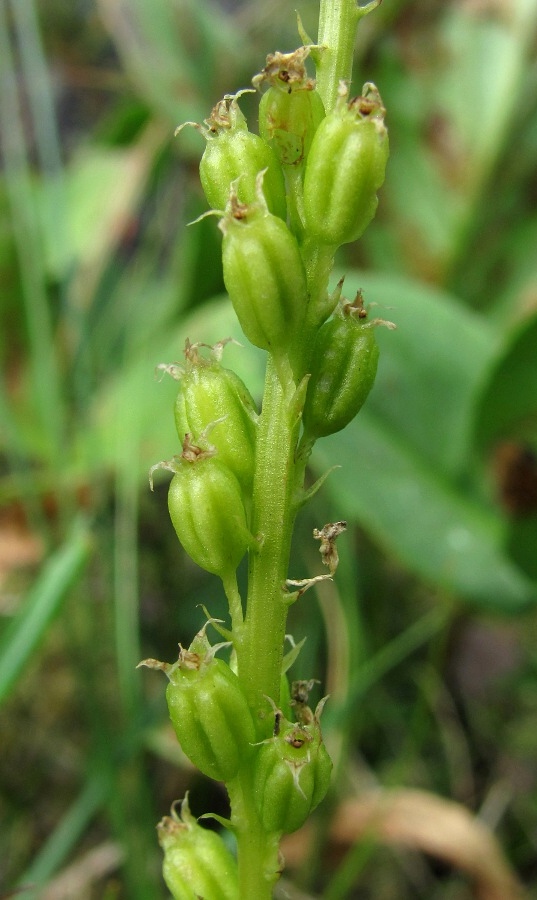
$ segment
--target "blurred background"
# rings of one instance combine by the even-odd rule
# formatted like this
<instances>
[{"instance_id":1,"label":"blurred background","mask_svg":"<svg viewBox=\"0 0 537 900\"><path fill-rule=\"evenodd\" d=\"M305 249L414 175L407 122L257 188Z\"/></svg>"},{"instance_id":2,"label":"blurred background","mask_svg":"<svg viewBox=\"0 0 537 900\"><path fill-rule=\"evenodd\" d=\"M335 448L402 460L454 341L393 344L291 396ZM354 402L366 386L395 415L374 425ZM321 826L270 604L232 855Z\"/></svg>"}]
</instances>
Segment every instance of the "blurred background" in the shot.
<instances>
[{"instance_id":1,"label":"blurred background","mask_svg":"<svg viewBox=\"0 0 537 900\"><path fill-rule=\"evenodd\" d=\"M240 333L222 290L220 236L213 217L186 228L206 207L196 172L204 141L193 128L172 136L183 121L201 122L221 96L247 86L270 52L298 46L294 7L277 0L223 5L201 0L5 0L0 5L0 365L0 896L146 900L165 897L154 825L188 789L193 812L227 813L223 790L194 773L170 732L160 674L134 668L141 658L175 659L179 640L187 646L204 621L201 602L216 616L225 612L220 585L185 558L167 516L165 475L148 491L148 468L179 451L173 420L174 381L154 377L157 364L181 361L185 337L210 343ZM356 52L355 93L366 79L377 83L388 111L391 157L376 219L359 243L340 252L333 273L351 299L357 289L397 330L378 329L381 356L378 380L364 411L344 432L318 444L310 477L340 465L299 518L290 577L301 578L321 571L313 528L344 517L350 525L339 544L341 561L335 582L292 607L288 628L297 642L308 637L291 677L323 679L313 700L330 693L322 724L336 765L332 794L307 829L287 841L286 897L457 900L537 896L537 9L532 0L386 0L361 23ZM264 358L246 345L227 347L224 359L260 397ZM316 35L317 2L302 0L297 5L307 32ZM256 99L247 94L241 103L255 131Z\"/></svg>"}]
</instances>

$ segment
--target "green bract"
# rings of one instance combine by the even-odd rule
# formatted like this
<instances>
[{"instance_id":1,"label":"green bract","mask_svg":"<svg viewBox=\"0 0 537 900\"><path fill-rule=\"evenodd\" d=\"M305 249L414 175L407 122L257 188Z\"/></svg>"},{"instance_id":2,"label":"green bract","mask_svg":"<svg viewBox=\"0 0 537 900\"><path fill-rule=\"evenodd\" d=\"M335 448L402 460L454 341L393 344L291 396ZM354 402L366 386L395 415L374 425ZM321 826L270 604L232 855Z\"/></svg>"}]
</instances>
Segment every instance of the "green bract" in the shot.
<instances>
[{"instance_id":1,"label":"green bract","mask_svg":"<svg viewBox=\"0 0 537 900\"><path fill-rule=\"evenodd\" d=\"M311 724L292 724L283 718L277 721L277 734L258 749L255 765L255 779L254 786L256 806L264 827L268 832L290 833L298 829L325 796L329 787L332 768L332 762L323 743L317 713Z\"/></svg>"},{"instance_id":2,"label":"green bract","mask_svg":"<svg viewBox=\"0 0 537 900\"><path fill-rule=\"evenodd\" d=\"M253 399L241 379L231 370L223 367L215 358L208 360L198 352L198 347L187 342L185 349L186 366L179 380L179 389L175 404L175 424L181 442L187 433L201 434L213 423L217 423L211 431L210 439L217 451L218 459L227 465L239 481L243 490L249 490L253 478L255 449L256 411Z\"/></svg>"},{"instance_id":3,"label":"green bract","mask_svg":"<svg viewBox=\"0 0 537 900\"><path fill-rule=\"evenodd\" d=\"M268 82L268 89L261 99L259 107L259 128L261 137L273 148L282 165L287 166L300 166L305 162L314 134L326 113L320 96L315 89L315 82L307 77L304 62L310 48L302 47L292 53L287 54L277 53L269 55L265 69L253 80L257 87Z\"/></svg>"},{"instance_id":4,"label":"green bract","mask_svg":"<svg viewBox=\"0 0 537 900\"><path fill-rule=\"evenodd\" d=\"M379 352L374 332L374 322L366 322L365 314L360 297L358 307L348 304L343 305L318 331L312 356L311 371L303 413L304 435L315 439L332 434L342 429L354 418L365 401L374 383L377 369Z\"/></svg>"},{"instance_id":5,"label":"green bract","mask_svg":"<svg viewBox=\"0 0 537 900\"><path fill-rule=\"evenodd\" d=\"M180 818L172 806L172 815L164 817L157 826L159 842L164 852L163 875L167 886L174 900L198 900L201 896L205 900L238 900L239 896L237 867L235 860L224 844L221 838L214 832L199 826L189 810L187 798L182 802Z\"/></svg>"},{"instance_id":6,"label":"green bract","mask_svg":"<svg viewBox=\"0 0 537 900\"><path fill-rule=\"evenodd\" d=\"M214 651L202 630L187 652L181 648L177 664L166 669L170 681L166 693L170 717L178 739L185 754L203 774L220 781L228 781L235 777L241 763L253 753L252 744L255 740L255 731L251 715L237 676L223 660L214 657Z\"/></svg>"},{"instance_id":7,"label":"green bract","mask_svg":"<svg viewBox=\"0 0 537 900\"><path fill-rule=\"evenodd\" d=\"M225 579L233 574L252 540L247 527L245 511L239 482L231 470L214 455L214 450L205 451L190 443L187 435L181 456L177 460L174 467L176 473L170 484L168 496L169 513L179 540L190 557L202 568Z\"/></svg>"},{"instance_id":8,"label":"green bract","mask_svg":"<svg viewBox=\"0 0 537 900\"><path fill-rule=\"evenodd\" d=\"M231 196L225 215L219 224L223 234L223 271L225 284L241 326L247 338L256 346L276 354L285 350L296 335L303 321L307 302L306 275L296 240L282 220L270 214L259 191L257 203L247 206L240 204L235 194Z\"/></svg>"},{"instance_id":9,"label":"green bract","mask_svg":"<svg viewBox=\"0 0 537 900\"><path fill-rule=\"evenodd\" d=\"M336 247L357 239L363 232L375 214L378 201L376 194L383 182L389 152L387 130L384 123L384 110L380 96L374 85L367 83L363 89L363 95L346 104L346 88L341 89L338 105L321 123L314 137L306 165L303 197L305 225L309 234L319 242Z\"/></svg>"},{"instance_id":10,"label":"green bract","mask_svg":"<svg viewBox=\"0 0 537 900\"><path fill-rule=\"evenodd\" d=\"M229 196L231 182L239 178L237 191L242 203L254 202L256 194L256 177L261 170L266 170L263 186L263 191L268 207L273 214L285 220L286 216L286 198L283 174L274 151L262 138L248 130L246 121L238 106L235 96L226 96L214 108L202 132L208 142L200 163L200 177L203 189L209 204L214 209L223 210Z\"/></svg>"}]
</instances>

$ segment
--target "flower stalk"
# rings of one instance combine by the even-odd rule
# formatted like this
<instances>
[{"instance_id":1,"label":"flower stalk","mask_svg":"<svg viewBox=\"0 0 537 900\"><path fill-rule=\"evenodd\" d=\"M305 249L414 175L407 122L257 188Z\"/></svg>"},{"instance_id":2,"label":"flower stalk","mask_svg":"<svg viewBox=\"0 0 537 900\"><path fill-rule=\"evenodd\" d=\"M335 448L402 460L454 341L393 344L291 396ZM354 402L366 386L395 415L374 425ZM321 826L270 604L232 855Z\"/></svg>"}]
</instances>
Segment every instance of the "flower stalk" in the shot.
<instances>
[{"instance_id":1,"label":"flower stalk","mask_svg":"<svg viewBox=\"0 0 537 900\"><path fill-rule=\"evenodd\" d=\"M180 381L174 416L183 452L160 466L173 472L169 496L170 516L180 542L198 564L221 579L229 604L231 626L210 618L189 647L171 664L146 659L144 665L164 671L169 679L167 698L170 716L183 750L204 774L225 782L231 806L230 820L219 820L236 835L237 862L195 821L184 803L181 817L166 818L158 829L165 854L165 878L175 900L202 895L205 900L270 900L283 865L278 850L281 835L298 829L328 791L332 764L322 739L320 720L324 699L312 713L307 698L316 678L288 685L286 672L300 650L300 644L284 657L287 610L310 586L335 575L338 561L335 539L347 525L340 521L314 530L327 573L298 581L288 578L291 543L296 513L324 481L304 491L306 463L316 440L344 428L365 401L375 377L379 349L360 294L353 303L342 298L342 280L331 295L327 287L337 248L360 235L374 214L388 151L381 98L374 85L364 85L363 96L347 102L357 24L380 0L357 6L354 0L321 0L318 44L313 46L301 29L304 45L290 54L273 53L253 85L265 91L260 103L260 136L251 133L239 107L240 93L224 97L199 129L208 143L201 164L201 183L221 222L224 281L245 337L268 354L264 391L259 413L245 384L220 363L226 340L207 350L187 341L184 364L159 367ZM247 596L240 596L235 569L248 552ZM213 886L211 866L220 867L227 885ZM206 632L211 625L225 641L211 646ZM305 67L316 67L316 79Z\"/></svg>"}]
</instances>

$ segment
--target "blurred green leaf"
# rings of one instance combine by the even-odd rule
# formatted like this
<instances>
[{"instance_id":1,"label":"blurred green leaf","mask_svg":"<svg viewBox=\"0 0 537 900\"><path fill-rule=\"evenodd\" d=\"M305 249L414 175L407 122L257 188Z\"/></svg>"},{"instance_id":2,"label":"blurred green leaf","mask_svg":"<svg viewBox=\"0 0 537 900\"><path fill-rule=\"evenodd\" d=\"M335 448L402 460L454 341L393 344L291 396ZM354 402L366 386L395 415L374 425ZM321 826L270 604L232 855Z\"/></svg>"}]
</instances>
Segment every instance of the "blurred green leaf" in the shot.
<instances>
[{"instance_id":1,"label":"blurred green leaf","mask_svg":"<svg viewBox=\"0 0 537 900\"><path fill-rule=\"evenodd\" d=\"M503 524L499 516L486 509L438 471L428 466L418 454L383 422L379 421L368 409L364 409L356 420L343 432L318 445L313 455L313 465L318 473L333 465L341 465L343 471L333 473L325 484L339 515L366 528L383 547L421 577L491 611L518 612L537 601L537 588L508 558L502 546Z\"/></svg>"},{"instance_id":2,"label":"blurred green leaf","mask_svg":"<svg viewBox=\"0 0 537 900\"><path fill-rule=\"evenodd\" d=\"M351 272L346 276L344 291L350 298L357 289L363 289L366 306L371 303L370 315L395 321L398 329L394 332L378 326L376 333L381 355L377 379L367 405L367 411L379 418L412 446L424 460L451 474L459 473L465 466L471 445L474 411L480 388L500 340L484 319L468 310L449 295L404 277Z\"/></svg>"},{"instance_id":3,"label":"blurred green leaf","mask_svg":"<svg viewBox=\"0 0 537 900\"><path fill-rule=\"evenodd\" d=\"M476 427L477 441L481 446L488 444L496 438L511 437L526 439L532 438L537 441L537 311L506 333L500 353L483 390Z\"/></svg>"},{"instance_id":4,"label":"blurred green leaf","mask_svg":"<svg viewBox=\"0 0 537 900\"><path fill-rule=\"evenodd\" d=\"M387 109L392 151L381 206L378 235L385 230L384 243L395 245L395 266L438 283L459 283L469 298L475 290L474 275L469 264L476 242L482 244L480 256L491 254L487 268L493 265L499 251L494 241L482 241L483 222L491 226L491 208L504 207L503 192L508 200L516 184L516 178L502 186L500 176L506 164L520 148L520 135L531 126L536 92L531 63L537 23L537 7L532 0L515 0L507 5L462 3L445 4L416 27L410 12L408 27L395 32L382 48L383 56L377 79ZM374 253L380 267L394 269L394 253L383 254L378 247ZM364 236L368 246L372 236Z\"/></svg>"},{"instance_id":5,"label":"blurred green leaf","mask_svg":"<svg viewBox=\"0 0 537 900\"><path fill-rule=\"evenodd\" d=\"M172 139L161 127L152 124L141 133L134 144L121 148L85 146L73 157L65 174L65 189L64 198L69 229L69 242L58 241L55 217L57 211L47 203L47 180L43 180L38 195L48 271L58 280L62 279L74 264L83 271L77 276L84 281L84 291L90 294L95 288L103 268L134 220L140 200L158 150L167 138Z\"/></svg>"},{"instance_id":6,"label":"blurred green leaf","mask_svg":"<svg viewBox=\"0 0 537 900\"><path fill-rule=\"evenodd\" d=\"M404 279L353 273L346 281L345 290L363 288L366 302L380 303L373 311L395 319L398 331L377 330L381 351L378 378L366 407L345 431L317 444L312 461L317 472L341 463L345 472L332 474L326 484L340 515L363 525L382 545L422 577L449 590L456 595L491 609L510 611L521 610L537 599L537 588L508 557L503 547L504 525L502 517L473 496L471 486L461 484L460 477L472 456L473 421L482 385L500 341L487 324L446 295Z\"/></svg>"},{"instance_id":7,"label":"blurred green leaf","mask_svg":"<svg viewBox=\"0 0 537 900\"><path fill-rule=\"evenodd\" d=\"M228 85L233 79L232 73L241 57L240 34L232 25L219 5L207 2L201 3L194 0L153 0L150 4L143 0L99 0L98 6L103 20L139 92L148 102L152 109L172 124L176 125L185 120L202 118L209 113L203 107L218 88L218 83L223 73L227 74Z\"/></svg>"}]
</instances>

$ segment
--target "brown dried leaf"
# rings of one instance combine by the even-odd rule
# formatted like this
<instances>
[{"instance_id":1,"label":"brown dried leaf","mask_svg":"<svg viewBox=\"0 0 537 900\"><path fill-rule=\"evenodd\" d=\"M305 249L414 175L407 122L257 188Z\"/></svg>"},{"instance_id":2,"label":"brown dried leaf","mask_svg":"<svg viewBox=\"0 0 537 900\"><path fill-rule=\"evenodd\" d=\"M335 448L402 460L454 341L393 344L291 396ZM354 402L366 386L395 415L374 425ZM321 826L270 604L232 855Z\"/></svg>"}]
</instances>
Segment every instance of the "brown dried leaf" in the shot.
<instances>
[{"instance_id":1,"label":"brown dried leaf","mask_svg":"<svg viewBox=\"0 0 537 900\"><path fill-rule=\"evenodd\" d=\"M474 894L477 900L523 900L525 891L507 861L498 842L488 827L462 805L421 790L398 789L368 791L356 799L342 802L335 813L330 831L330 841L335 844L351 846L364 837L373 838L384 844L412 848L440 859L469 876L474 886ZM297 863L305 848L304 833L298 832L296 839L292 836L284 841L282 850L291 866Z\"/></svg>"}]
</instances>

